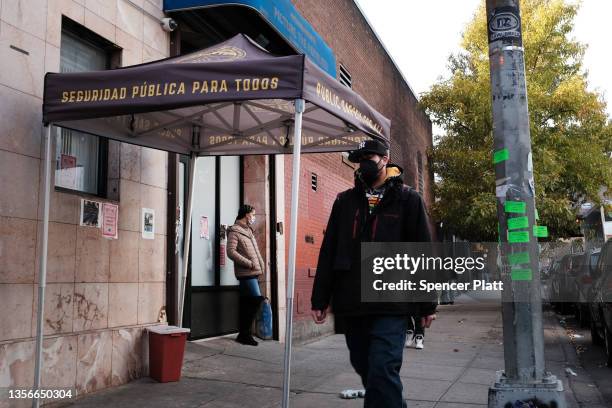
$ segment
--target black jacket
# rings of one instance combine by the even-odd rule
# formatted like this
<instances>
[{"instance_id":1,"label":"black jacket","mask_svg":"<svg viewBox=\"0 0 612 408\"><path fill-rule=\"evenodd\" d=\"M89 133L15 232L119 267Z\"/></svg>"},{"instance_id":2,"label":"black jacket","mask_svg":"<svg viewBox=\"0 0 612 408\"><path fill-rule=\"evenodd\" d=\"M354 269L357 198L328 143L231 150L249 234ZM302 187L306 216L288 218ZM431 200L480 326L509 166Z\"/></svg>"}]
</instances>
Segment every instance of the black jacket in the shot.
<instances>
[{"instance_id":1,"label":"black jacket","mask_svg":"<svg viewBox=\"0 0 612 408\"><path fill-rule=\"evenodd\" d=\"M401 176L403 170L398 166L389 164L387 168L386 190L381 201L369 215L368 204L362 183L356 179L355 187L339 194L334 202L320 251L311 300L312 310L325 310L331 302L334 314L338 316L387 315L426 316L435 312L437 302L417 303L399 303L361 302L360 246L362 242L430 242L431 238L425 206L421 196L413 189L403 184Z\"/></svg>"}]
</instances>

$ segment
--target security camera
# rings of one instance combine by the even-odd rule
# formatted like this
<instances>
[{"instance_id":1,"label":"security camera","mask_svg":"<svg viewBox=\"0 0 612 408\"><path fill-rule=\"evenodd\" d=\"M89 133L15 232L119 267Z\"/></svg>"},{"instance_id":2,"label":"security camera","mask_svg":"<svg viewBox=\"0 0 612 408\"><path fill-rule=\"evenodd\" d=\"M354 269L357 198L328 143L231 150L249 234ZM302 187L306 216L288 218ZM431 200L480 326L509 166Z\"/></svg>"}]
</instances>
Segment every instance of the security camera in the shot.
<instances>
[{"instance_id":1,"label":"security camera","mask_svg":"<svg viewBox=\"0 0 612 408\"><path fill-rule=\"evenodd\" d=\"M161 25L163 30L167 32L171 32L175 30L177 28L178 24L174 19L170 18L162 18L160 22Z\"/></svg>"}]
</instances>

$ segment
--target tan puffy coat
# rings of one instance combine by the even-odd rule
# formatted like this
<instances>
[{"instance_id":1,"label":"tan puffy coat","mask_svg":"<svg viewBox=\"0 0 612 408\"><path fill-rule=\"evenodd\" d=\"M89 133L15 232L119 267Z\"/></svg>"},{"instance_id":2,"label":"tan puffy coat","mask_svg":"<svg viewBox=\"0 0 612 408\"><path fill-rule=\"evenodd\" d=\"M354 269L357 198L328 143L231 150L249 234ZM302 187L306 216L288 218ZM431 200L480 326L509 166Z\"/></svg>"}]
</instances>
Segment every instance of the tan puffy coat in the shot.
<instances>
[{"instance_id":1,"label":"tan puffy coat","mask_svg":"<svg viewBox=\"0 0 612 408\"><path fill-rule=\"evenodd\" d=\"M234 262L234 270L236 278L256 277L264 273L265 267L264 261L259 250L255 237L251 228L242 222L238 222L228 228L227 256Z\"/></svg>"}]
</instances>

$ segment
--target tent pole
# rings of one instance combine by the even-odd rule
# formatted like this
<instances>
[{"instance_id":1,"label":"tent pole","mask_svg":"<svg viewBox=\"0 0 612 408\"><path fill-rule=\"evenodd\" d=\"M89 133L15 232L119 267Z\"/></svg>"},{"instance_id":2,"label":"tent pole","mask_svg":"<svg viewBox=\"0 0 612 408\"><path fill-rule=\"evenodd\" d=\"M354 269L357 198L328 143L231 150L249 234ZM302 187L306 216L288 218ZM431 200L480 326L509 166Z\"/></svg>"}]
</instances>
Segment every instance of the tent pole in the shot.
<instances>
[{"instance_id":1,"label":"tent pole","mask_svg":"<svg viewBox=\"0 0 612 408\"><path fill-rule=\"evenodd\" d=\"M193 200L197 158L197 154L193 151L190 158L189 177L189 183L187 208L184 217L185 231L183 255L182 285L179 309L180 310L179 319L179 327L183 327L183 322L185 299L187 275L189 263L190 244L192 229L191 225L192 217Z\"/></svg>"},{"instance_id":2,"label":"tent pole","mask_svg":"<svg viewBox=\"0 0 612 408\"><path fill-rule=\"evenodd\" d=\"M290 380L292 336L295 265L297 238L298 209L300 170L300 159L302 139L302 116L305 106L305 101L302 99L295 99L295 110L293 148L293 162L292 179L291 202L290 225L290 237L287 285L286 320L283 389L283 397L282 408L289 408L290 386Z\"/></svg>"},{"instance_id":3,"label":"tent pole","mask_svg":"<svg viewBox=\"0 0 612 408\"><path fill-rule=\"evenodd\" d=\"M50 122L45 128L45 158L44 185L43 183L44 195L43 224L42 239L40 251L39 270L38 304L37 309L37 323L35 361L34 391L39 390L41 385L41 379L43 360L43 350L44 313L46 278L47 270L48 236L49 218L50 196L51 158L51 129L52 125ZM33 398L32 405L34 408L38 408L40 404L40 398Z\"/></svg>"}]
</instances>

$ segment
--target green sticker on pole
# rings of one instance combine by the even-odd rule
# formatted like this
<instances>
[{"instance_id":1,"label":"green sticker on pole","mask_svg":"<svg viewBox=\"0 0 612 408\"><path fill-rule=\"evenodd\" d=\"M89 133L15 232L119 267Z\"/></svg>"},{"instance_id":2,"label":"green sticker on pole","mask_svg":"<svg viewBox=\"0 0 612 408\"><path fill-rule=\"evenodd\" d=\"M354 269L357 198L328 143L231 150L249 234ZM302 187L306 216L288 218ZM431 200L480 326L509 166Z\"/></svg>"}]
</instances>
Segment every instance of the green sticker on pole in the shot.
<instances>
[{"instance_id":1,"label":"green sticker on pole","mask_svg":"<svg viewBox=\"0 0 612 408\"><path fill-rule=\"evenodd\" d=\"M521 201L506 201L505 204L505 212L508 213L517 213L524 214L526 210L526 203Z\"/></svg>"},{"instance_id":2,"label":"green sticker on pole","mask_svg":"<svg viewBox=\"0 0 612 408\"><path fill-rule=\"evenodd\" d=\"M528 228L529 224L527 216L522 216L520 217L509 218L507 221L509 231L510 230L515 229Z\"/></svg>"},{"instance_id":3,"label":"green sticker on pole","mask_svg":"<svg viewBox=\"0 0 612 408\"><path fill-rule=\"evenodd\" d=\"M548 230L546 226L542 226L534 225L533 228L533 233L534 237L545 238L543 237L548 237Z\"/></svg>"},{"instance_id":4,"label":"green sticker on pole","mask_svg":"<svg viewBox=\"0 0 612 408\"><path fill-rule=\"evenodd\" d=\"M515 269L511 270L511 280L514 281L531 281L533 277L533 275L531 269Z\"/></svg>"},{"instance_id":5,"label":"green sticker on pole","mask_svg":"<svg viewBox=\"0 0 612 408\"><path fill-rule=\"evenodd\" d=\"M526 264L530 262L530 257L528 252L522 252L520 253L516 253L508 255L509 264L511 265Z\"/></svg>"},{"instance_id":6,"label":"green sticker on pole","mask_svg":"<svg viewBox=\"0 0 612 408\"><path fill-rule=\"evenodd\" d=\"M507 148L505 148L494 152L493 159L493 163L496 164L505 161L509 158L509 152Z\"/></svg>"},{"instance_id":7,"label":"green sticker on pole","mask_svg":"<svg viewBox=\"0 0 612 408\"><path fill-rule=\"evenodd\" d=\"M508 232L508 242L513 243L528 243L530 240L530 235L528 231L510 231L512 232Z\"/></svg>"}]
</instances>

